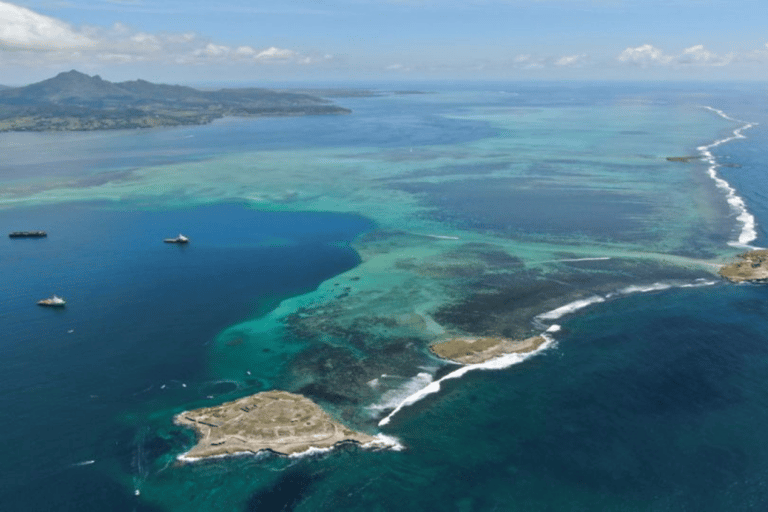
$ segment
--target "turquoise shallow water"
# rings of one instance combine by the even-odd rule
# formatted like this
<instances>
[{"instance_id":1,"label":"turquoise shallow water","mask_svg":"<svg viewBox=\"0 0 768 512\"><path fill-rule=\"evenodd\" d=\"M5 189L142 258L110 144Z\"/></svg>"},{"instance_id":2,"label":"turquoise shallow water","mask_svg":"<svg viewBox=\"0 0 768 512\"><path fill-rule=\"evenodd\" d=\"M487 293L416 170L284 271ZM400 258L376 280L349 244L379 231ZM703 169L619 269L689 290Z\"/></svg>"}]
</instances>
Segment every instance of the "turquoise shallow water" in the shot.
<instances>
[{"instance_id":1,"label":"turquoise shallow water","mask_svg":"<svg viewBox=\"0 0 768 512\"><path fill-rule=\"evenodd\" d=\"M739 252L729 245L743 228L700 162L670 164L664 157L696 154L698 146L728 137L741 125L700 107L709 104L739 119L761 122L738 139L713 149L722 175L738 190L757 219L757 245L765 239L768 190L761 169L768 114L753 88L691 84L665 88L632 85L492 84L462 88L434 84L435 94L340 100L356 112L342 117L226 121L199 128L95 134L5 134L0 139L3 151L0 225L6 230L47 229L49 239L0 241L2 323L3 502L10 510L763 510L768 457L761 444L765 406L765 290L759 285L732 286L716 281L708 264ZM170 424L173 413L273 388L301 391L354 428L397 437L404 451L368 451L352 446L299 460L266 454L179 465L173 461L194 442L192 434ZM515 334L541 331L553 322L562 325L551 347L526 361L500 370L475 371L441 384L441 391L400 410L385 427L378 421L408 395L455 368L428 355L427 344L453 334ZM536 322L533 317L572 301L601 298L577 313ZM33 302L54 292L70 301L64 312L38 308ZM193 240L188 247L166 246L159 241L181 231Z\"/></svg>"}]
</instances>

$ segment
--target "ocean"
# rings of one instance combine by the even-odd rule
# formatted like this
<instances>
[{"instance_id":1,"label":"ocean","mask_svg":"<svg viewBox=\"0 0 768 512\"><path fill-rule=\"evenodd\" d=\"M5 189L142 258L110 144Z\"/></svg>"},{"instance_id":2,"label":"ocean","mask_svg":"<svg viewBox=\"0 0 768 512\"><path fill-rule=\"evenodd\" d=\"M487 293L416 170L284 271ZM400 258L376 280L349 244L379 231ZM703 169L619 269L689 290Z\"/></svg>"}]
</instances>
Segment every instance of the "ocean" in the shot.
<instances>
[{"instance_id":1,"label":"ocean","mask_svg":"<svg viewBox=\"0 0 768 512\"><path fill-rule=\"evenodd\" d=\"M768 504L768 453L762 440L768 413L768 289L758 284L729 285L716 275L717 267L750 247L768 246L768 187L761 158L768 149L768 110L761 84L511 83L375 85L381 96L337 99L352 115L290 118L226 119L205 126L105 132L0 134L0 225L6 231L44 229L47 239L0 239L2 465L0 495L3 510L249 511L390 510L763 510ZM305 394L349 427L395 439L391 449L367 450L351 444L294 458L265 453L182 463L176 459L194 444L194 433L172 424L173 414L274 388ZM427 345L455 335L526 336L543 333L550 341L537 353L461 368L432 357ZM34 302L56 293L68 301L63 310L36 307ZM186 247L161 242L181 232L192 240ZM392 94L393 89L421 90L425 94Z\"/></svg>"}]
</instances>

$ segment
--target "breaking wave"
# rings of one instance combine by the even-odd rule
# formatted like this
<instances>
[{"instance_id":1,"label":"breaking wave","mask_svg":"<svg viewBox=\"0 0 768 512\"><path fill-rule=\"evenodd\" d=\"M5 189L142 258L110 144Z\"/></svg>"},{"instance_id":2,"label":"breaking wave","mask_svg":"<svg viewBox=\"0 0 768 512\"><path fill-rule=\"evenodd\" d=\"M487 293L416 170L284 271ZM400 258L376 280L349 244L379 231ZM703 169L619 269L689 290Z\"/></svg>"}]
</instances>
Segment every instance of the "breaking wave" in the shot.
<instances>
[{"instance_id":1,"label":"breaking wave","mask_svg":"<svg viewBox=\"0 0 768 512\"><path fill-rule=\"evenodd\" d=\"M744 124L733 131L731 136L716 141L708 145L697 147L708 166L708 174L714 181L717 187L725 191L727 201L731 208L737 215L737 220L741 223L742 227L737 240L729 242L732 247L755 248L749 244L757 238L756 223L755 217L749 212L743 199L729 183L718 175L717 170L720 166L711 150L716 147L734 140L747 138L743 133L757 124L739 120L729 116L724 112L713 107L705 106L705 108L727 120Z\"/></svg>"},{"instance_id":2,"label":"breaking wave","mask_svg":"<svg viewBox=\"0 0 768 512\"><path fill-rule=\"evenodd\" d=\"M646 293L658 291L662 291L675 288L692 288L716 285L718 281L699 278L692 282L658 282L646 285L631 285L603 295L596 295L583 299L576 300L550 311L537 315L534 319L534 324L539 328L544 329L548 332L556 332L560 330L560 326L556 324L547 327L545 322L559 319L564 316L571 314L595 304L601 303L613 298L640 293Z\"/></svg>"},{"instance_id":3,"label":"breaking wave","mask_svg":"<svg viewBox=\"0 0 768 512\"><path fill-rule=\"evenodd\" d=\"M433 381L433 377L430 373L424 372L420 372L414 377L407 381L397 388L385 392L382 396L378 403L369 406L366 408L375 415L379 414L383 411L395 408L406 399L410 396L429 385Z\"/></svg>"},{"instance_id":4,"label":"breaking wave","mask_svg":"<svg viewBox=\"0 0 768 512\"><path fill-rule=\"evenodd\" d=\"M513 365L518 364L554 345L554 340L546 334L542 334L546 341L539 346L536 350L525 353L520 353L506 354L482 363L466 365L459 368L439 379L430 383L404 399L385 417L378 422L379 427L387 425L390 422L392 417L405 407L409 406L419 401L428 395L436 393L440 391L442 382L451 379L459 378L471 371L478 370L494 370L507 368Z\"/></svg>"}]
</instances>

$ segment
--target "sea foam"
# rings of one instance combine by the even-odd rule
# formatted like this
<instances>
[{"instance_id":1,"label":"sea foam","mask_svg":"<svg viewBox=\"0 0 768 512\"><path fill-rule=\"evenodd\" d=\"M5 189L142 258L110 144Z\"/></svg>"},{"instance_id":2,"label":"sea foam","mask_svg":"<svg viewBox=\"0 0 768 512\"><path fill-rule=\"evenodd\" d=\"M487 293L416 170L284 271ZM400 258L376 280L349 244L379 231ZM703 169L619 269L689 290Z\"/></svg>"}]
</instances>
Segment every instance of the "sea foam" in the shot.
<instances>
[{"instance_id":1,"label":"sea foam","mask_svg":"<svg viewBox=\"0 0 768 512\"><path fill-rule=\"evenodd\" d=\"M547 312L541 314L534 317L534 324L541 329L546 329L546 332L558 332L561 328L558 324L552 324L547 328L547 321L557 320L564 316L571 314L595 304L602 303L610 299L622 296L668 290L675 288L691 288L716 285L718 281L710 280L699 278L692 282L658 282L645 285L631 285L603 295L595 295L587 298L574 301Z\"/></svg>"},{"instance_id":2,"label":"sea foam","mask_svg":"<svg viewBox=\"0 0 768 512\"><path fill-rule=\"evenodd\" d=\"M725 191L727 202L737 215L737 220L741 223L742 228L737 240L729 242L730 246L756 249L749 244L757 238L756 223L755 217L748 211L745 201L738 195L736 190L725 180L718 175L717 171L719 165L711 150L716 147L734 140L747 138L743 133L757 124L735 119L721 110L706 105L705 108L730 121L744 124L733 131L731 136L697 148L709 166L708 174L714 181L717 187Z\"/></svg>"},{"instance_id":3,"label":"sea foam","mask_svg":"<svg viewBox=\"0 0 768 512\"><path fill-rule=\"evenodd\" d=\"M580 299L567 304L545 313L536 316L536 320L555 320L589 306L598 303L605 302L606 298L597 295L584 299Z\"/></svg>"},{"instance_id":4,"label":"sea foam","mask_svg":"<svg viewBox=\"0 0 768 512\"><path fill-rule=\"evenodd\" d=\"M397 388L388 391L384 393L378 403L368 406L367 409L376 415L382 411L391 409L396 407L410 396L432 383L433 379L432 374L425 372L421 372Z\"/></svg>"},{"instance_id":5,"label":"sea foam","mask_svg":"<svg viewBox=\"0 0 768 512\"><path fill-rule=\"evenodd\" d=\"M441 388L441 383L446 380L459 378L463 376L467 373L474 370L495 370L507 368L513 365L518 364L552 346L555 340L546 334L542 334L546 341L539 346L536 350L525 353L520 353L506 354L482 363L467 365L461 367L448 374L436 381L430 383L404 399L400 404L378 423L379 427L387 425L390 422L392 417L404 408L417 402L429 395L439 392Z\"/></svg>"},{"instance_id":6,"label":"sea foam","mask_svg":"<svg viewBox=\"0 0 768 512\"><path fill-rule=\"evenodd\" d=\"M409 406L421 400L428 395L440 392L442 381L459 378L474 370L494 370L507 368L513 365L521 363L531 357L551 347L556 341L549 335L559 332L562 327L557 324L545 325L541 322L555 320L595 304L602 303L613 297L667 290L673 288L688 288L715 285L716 281L699 279L686 283L658 282L647 285L631 285L604 296L596 295L571 302L555 309L537 316L534 321L545 330L541 335L546 341L535 350L527 353L506 354L482 363L462 366L437 380L432 382L432 376L427 373L420 373L395 390L387 391L379 403L368 407L373 411L379 411L395 406L393 410L377 424L381 427L387 425L393 416L405 407ZM408 396L403 397L407 391L412 391Z\"/></svg>"}]
</instances>

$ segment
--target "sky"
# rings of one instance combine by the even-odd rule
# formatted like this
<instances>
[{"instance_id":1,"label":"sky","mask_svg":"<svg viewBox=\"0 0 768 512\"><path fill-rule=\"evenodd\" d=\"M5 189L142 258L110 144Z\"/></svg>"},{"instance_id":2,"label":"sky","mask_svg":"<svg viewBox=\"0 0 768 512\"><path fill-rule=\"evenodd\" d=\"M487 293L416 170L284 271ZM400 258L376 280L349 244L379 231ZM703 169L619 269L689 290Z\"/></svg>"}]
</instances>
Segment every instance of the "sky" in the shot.
<instances>
[{"instance_id":1,"label":"sky","mask_svg":"<svg viewBox=\"0 0 768 512\"><path fill-rule=\"evenodd\" d=\"M11 2L0 1L0 85L23 85L73 69L115 81L140 78L154 82L194 84L251 84L263 82L305 82L459 80L768 80L768 0L279 0L19 0Z\"/></svg>"}]
</instances>

